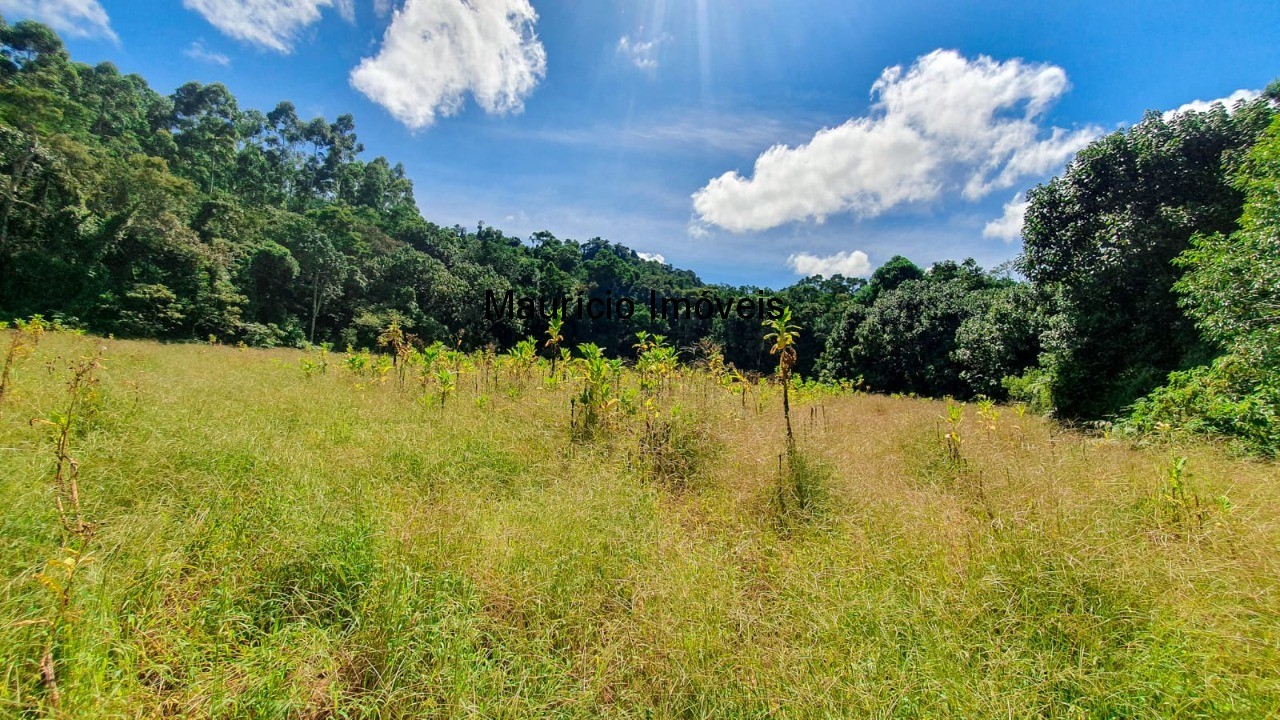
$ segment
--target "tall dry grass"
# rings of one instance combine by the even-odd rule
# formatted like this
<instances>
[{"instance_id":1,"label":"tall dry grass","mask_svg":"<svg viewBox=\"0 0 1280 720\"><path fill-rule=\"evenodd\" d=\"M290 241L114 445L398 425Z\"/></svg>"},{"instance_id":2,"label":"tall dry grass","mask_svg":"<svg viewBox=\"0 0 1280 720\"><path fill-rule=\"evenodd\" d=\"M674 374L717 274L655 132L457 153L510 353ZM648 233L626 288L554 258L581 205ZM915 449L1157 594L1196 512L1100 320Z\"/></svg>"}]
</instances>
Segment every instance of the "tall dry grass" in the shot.
<instances>
[{"instance_id":1,"label":"tall dry grass","mask_svg":"<svg viewBox=\"0 0 1280 720\"><path fill-rule=\"evenodd\" d=\"M1276 465L1235 458L1210 445L1134 445L1070 432L1006 406L994 420L963 407L958 462L946 452L947 406L941 402L873 396L797 394L792 417L803 478L779 469L786 443L777 388L727 389L686 370L655 403L670 431L659 451L645 445L644 411L614 413L607 433L571 441L570 400L578 385L504 372L498 387L464 369L447 404L414 383L353 377L334 356L325 372L301 372L298 352L108 341L96 411L72 439L86 514L98 521L93 560L77 581L69 629L56 649L61 717L1263 717L1280 713L1280 475ZM0 660L0 716L23 717L52 710L39 674L42 635L32 620L47 615L49 598L34 577L60 541L46 436L28 425L65 398L65 367L95 341L51 332L16 374L0 413ZM811 495L803 513L779 507L778 494L801 481ZM1179 492L1170 489L1170 467L1186 457Z\"/></svg>"}]
</instances>

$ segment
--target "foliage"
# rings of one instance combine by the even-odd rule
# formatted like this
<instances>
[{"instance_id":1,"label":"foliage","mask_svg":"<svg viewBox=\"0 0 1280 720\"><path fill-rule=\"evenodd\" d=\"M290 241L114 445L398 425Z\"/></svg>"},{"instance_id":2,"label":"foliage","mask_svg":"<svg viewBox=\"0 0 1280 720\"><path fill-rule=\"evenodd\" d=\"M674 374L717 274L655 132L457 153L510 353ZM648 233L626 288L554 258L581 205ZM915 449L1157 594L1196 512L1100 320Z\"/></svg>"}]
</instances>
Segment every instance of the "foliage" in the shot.
<instances>
[{"instance_id":1,"label":"foliage","mask_svg":"<svg viewBox=\"0 0 1280 720\"><path fill-rule=\"evenodd\" d=\"M574 431L590 435L599 431L607 425L612 411L618 403L618 399L615 395L612 382L618 367L604 356L603 351L598 346L589 343L577 346L581 356L577 361L577 368L581 375L582 389L576 401L582 410L581 420L574 419Z\"/></svg>"},{"instance_id":2,"label":"foliage","mask_svg":"<svg viewBox=\"0 0 1280 720\"><path fill-rule=\"evenodd\" d=\"M801 328L793 324L791 310L787 306L776 319L763 321L763 325L769 332L764 335L764 340L771 343L770 354L778 357L777 375L783 391L783 407L789 455L794 449L789 400L792 371L798 359L796 347Z\"/></svg>"},{"instance_id":3,"label":"foliage","mask_svg":"<svg viewBox=\"0 0 1280 720\"><path fill-rule=\"evenodd\" d=\"M1222 354L1208 365L1170 374L1165 385L1136 403L1127 426L1147 432L1162 424L1181 430L1222 435L1240 441L1248 450L1274 456L1280 455L1280 189L1280 117L1276 117L1264 138L1250 152L1233 183L1246 197L1238 229L1230 234L1198 235L1176 263L1187 271L1175 287L1182 295L1182 303L1209 340L1223 349Z\"/></svg>"},{"instance_id":4,"label":"foliage","mask_svg":"<svg viewBox=\"0 0 1280 720\"><path fill-rule=\"evenodd\" d=\"M222 84L186 83L165 97L136 75L122 75L108 62L93 67L72 61L55 33L36 22L0 25L0 54L7 62L0 76L0 315L19 318L35 314L76 316L97 332L168 339L218 338L263 346L335 343L369 347L393 316L405 332L429 342L464 337L466 350L494 343L504 348L551 328L547 318L485 318L484 292L518 288L547 298L584 292L635 296L686 294L706 287L692 273L645 261L628 248L597 238L582 243L537 232L527 243L480 224L473 230L435 226L421 217L403 167L382 157L364 160L351 115L305 120L288 100L266 113L243 108ZM615 321L565 324L551 350L592 341L612 352L625 351L634 327ZM649 331L667 333L677 345L690 344L712 332L711 320L676 324L636 318Z\"/></svg>"},{"instance_id":5,"label":"foliage","mask_svg":"<svg viewBox=\"0 0 1280 720\"><path fill-rule=\"evenodd\" d=\"M1153 111L1135 126L1109 134L1078 153L1062 176L1031 190L1023 233L1026 248L1018 267L1046 299L1048 322L1042 367L1049 372L1054 409L1061 417L1087 420L1113 416L1162 383L1169 372L1205 362L1211 354L1189 315L1180 307L1173 289L1184 269L1171 262L1190 247L1193 235L1230 232L1242 210L1243 191L1230 182L1231 175L1276 113L1271 99L1264 97L1228 110L1220 105L1204 112L1185 112L1166 117Z\"/></svg>"},{"instance_id":6,"label":"foliage","mask_svg":"<svg viewBox=\"0 0 1280 720\"><path fill-rule=\"evenodd\" d=\"M962 263L939 262L926 272L912 273L900 262L886 280L874 278L867 287L880 289L855 295L839 324L827 340L827 347L819 364L824 379L859 378L875 391L969 398L978 395L1004 397L1002 379L1019 373L1037 360L1040 323L1030 287L984 271L971 258Z\"/></svg>"},{"instance_id":7,"label":"foliage","mask_svg":"<svg viewBox=\"0 0 1280 720\"><path fill-rule=\"evenodd\" d=\"M3 365L0 369L0 401L3 401L10 390L13 370L20 360L33 353L45 331L45 324L42 317L37 315L26 321L19 319L14 322L14 327L8 332L9 338L8 346L4 354ZM4 324L0 324L0 330L5 329Z\"/></svg>"}]
</instances>

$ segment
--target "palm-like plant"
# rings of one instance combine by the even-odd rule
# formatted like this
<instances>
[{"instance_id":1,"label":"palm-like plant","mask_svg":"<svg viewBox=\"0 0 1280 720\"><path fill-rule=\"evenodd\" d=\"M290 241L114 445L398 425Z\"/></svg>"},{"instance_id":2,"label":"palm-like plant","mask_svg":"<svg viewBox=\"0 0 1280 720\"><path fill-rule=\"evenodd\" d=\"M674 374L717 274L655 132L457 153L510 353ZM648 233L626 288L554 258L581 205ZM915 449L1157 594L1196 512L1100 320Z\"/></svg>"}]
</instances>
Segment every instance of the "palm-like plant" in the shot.
<instances>
[{"instance_id":1,"label":"palm-like plant","mask_svg":"<svg viewBox=\"0 0 1280 720\"><path fill-rule=\"evenodd\" d=\"M455 375L446 368L441 368L436 374L435 381L439 388L441 407L444 407L448 395L452 394L456 388L456 380Z\"/></svg>"},{"instance_id":2,"label":"palm-like plant","mask_svg":"<svg viewBox=\"0 0 1280 720\"><path fill-rule=\"evenodd\" d=\"M559 354L559 345L564 339L561 331L563 327L564 323L561 310L557 309L556 313L549 321L548 328L546 332L548 338L543 346L550 349L552 362L551 369L551 376L555 376L557 361Z\"/></svg>"},{"instance_id":3,"label":"palm-like plant","mask_svg":"<svg viewBox=\"0 0 1280 720\"><path fill-rule=\"evenodd\" d=\"M796 348L800 327L792 324L792 312L787 306L777 318L764 321L761 325L770 331L764 336L764 340L774 342L769 353L778 356L778 375L783 387L783 405L787 436L788 448L793 447L793 436L789 410L789 388L791 372L798 359Z\"/></svg>"},{"instance_id":4,"label":"palm-like plant","mask_svg":"<svg viewBox=\"0 0 1280 720\"><path fill-rule=\"evenodd\" d=\"M621 361L611 361L604 356L602 350L593 343L579 344L578 349L582 356L578 361L582 374L583 389L578 399L584 409L583 426L586 431L592 431L605 421L607 412L617 401L613 394L611 382L621 370Z\"/></svg>"},{"instance_id":5,"label":"palm-like plant","mask_svg":"<svg viewBox=\"0 0 1280 720\"><path fill-rule=\"evenodd\" d=\"M507 355L508 360L516 369L522 380L527 378L528 371L537 363L537 346L535 337L530 337L517 342Z\"/></svg>"},{"instance_id":6,"label":"palm-like plant","mask_svg":"<svg viewBox=\"0 0 1280 720\"><path fill-rule=\"evenodd\" d=\"M398 318L392 318L390 323L377 338L377 344L381 347L388 347L394 352L397 375L400 385L404 386L409 357L413 350L412 336L404 332L400 325Z\"/></svg>"}]
</instances>

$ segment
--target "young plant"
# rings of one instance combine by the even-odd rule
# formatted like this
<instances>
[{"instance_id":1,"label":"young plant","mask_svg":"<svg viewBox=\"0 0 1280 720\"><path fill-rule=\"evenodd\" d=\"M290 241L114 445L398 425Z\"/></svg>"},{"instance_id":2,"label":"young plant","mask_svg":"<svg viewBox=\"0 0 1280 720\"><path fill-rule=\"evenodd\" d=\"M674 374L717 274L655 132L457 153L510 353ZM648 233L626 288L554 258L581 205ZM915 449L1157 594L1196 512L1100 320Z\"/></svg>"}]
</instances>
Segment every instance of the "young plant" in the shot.
<instances>
[{"instance_id":1,"label":"young plant","mask_svg":"<svg viewBox=\"0 0 1280 720\"><path fill-rule=\"evenodd\" d=\"M988 436L998 428L998 422L1000 414L993 401L989 399L983 398L978 401L978 415L983 421L983 426Z\"/></svg>"},{"instance_id":2,"label":"young plant","mask_svg":"<svg viewBox=\"0 0 1280 720\"><path fill-rule=\"evenodd\" d=\"M783 389L783 406L787 440L789 452L794 450L794 440L790 416L790 400L789 389L792 370L798 360L796 348L800 327L792 324L792 313L788 306L776 319L763 321L762 325L770 331L763 338L773 343L769 354L778 356L778 366L777 373Z\"/></svg>"},{"instance_id":3,"label":"young plant","mask_svg":"<svg viewBox=\"0 0 1280 720\"><path fill-rule=\"evenodd\" d=\"M706 370L710 378L716 382L720 382L725 375L727 367L721 345L708 338L704 338L696 344L696 350L703 358Z\"/></svg>"},{"instance_id":4,"label":"young plant","mask_svg":"<svg viewBox=\"0 0 1280 720\"><path fill-rule=\"evenodd\" d=\"M1163 479L1151 503L1156 529L1168 539L1185 539L1204 531L1210 518L1219 513L1226 514L1230 509L1230 502L1224 495L1210 500L1193 489L1189 481L1186 456L1178 456L1164 469Z\"/></svg>"},{"instance_id":5,"label":"young plant","mask_svg":"<svg viewBox=\"0 0 1280 720\"><path fill-rule=\"evenodd\" d=\"M406 377L409 358L413 352L412 336L404 332L400 326L398 318L393 318L387 328L381 333L377 339L379 347L386 347L392 350L395 358L394 363L397 373L399 385L403 387Z\"/></svg>"},{"instance_id":6,"label":"young plant","mask_svg":"<svg viewBox=\"0 0 1280 720\"><path fill-rule=\"evenodd\" d=\"M959 470L963 464L961 449L962 439L960 433L960 426L963 420L963 407L948 400L947 405L947 415L946 419L948 424L947 431L944 436L944 446L948 466L954 470Z\"/></svg>"},{"instance_id":7,"label":"young plant","mask_svg":"<svg viewBox=\"0 0 1280 720\"><path fill-rule=\"evenodd\" d=\"M327 374L329 345L327 343L313 349L308 355L300 359L300 365L305 376L309 379L315 374Z\"/></svg>"},{"instance_id":8,"label":"young plant","mask_svg":"<svg viewBox=\"0 0 1280 720\"><path fill-rule=\"evenodd\" d=\"M529 337L516 343L507 356L509 361L516 369L522 380L526 378L530 370L537 362L536 339Z\"/></svg>"},{"instance_id":9,"label":"young plant","mask_svg":"<svg viewBox=\"0 0 1280 720\"><path fill-rule=\"evenodd\" d=\"M436 372L435 381L438 387L440 396L440 404L443 409L446 402L447 397L455 391L456 387L456 377L448 368L442 368Z\"/></svg>"},{"instance_id":10,"label":"young plant","mask_svg":"<svg viewBox=\"0 0 1280 720\"><path fill-rule=\"evenodd\" d=\"M747 390L750 383L748 378L740 371L735 367L730 366L728 370L721 378L722 385L732 393L740 394L740 400L741 406L745 411Z\"/></svg>"},{"instance_id":11,"label":"young plant","mask_svg":"<svg viewBox=\"0 0 1280 720\"><path fill-rule=\"evenodd\" d=\"M344 364L348 371L357 376L363 377L371 373L374 364L373 359L369 352L365 350L355 351L353 347L349 346L347 348Z\"/></svg>"},{"instance_id":12,"label":"young plant","mask_svg":"<svg viewBox=\"0 0 1280 720\"><path fill-rule=\"evenodd\" d=\"M582 356L577 363L582 374L583 388L576 402L583 407L582 428L585 433L592 433L607 422L608 413L618 401L614 396L612 383L619 366L605 358L601 349L593 343L579 344L578 349Z\"/></svg>"},{"instance_id":13,"label":"young plant","mask_svg":"<svg viewBox=\"0 0 1280 720\"><path fill-rule=\"evenodd\" d=\"M30 321L16 320L13 328L10 332L10 342L6 352L2 370L0 370L0 402L4 399L9 390L13 370L19 360L32 354L45 330L42 317L36 314ZM0 323L0 330L5 326Z\"/></svg>"},{"instance_id":14,"label":"young plant","mask_svg":"<svg viewBox=\"0 0 1280 720\"><path fill-rule=\"evenodd\" d=\"M562 332L564 322L561 309L557 309L555 315L550 319L546 333L548 337L543 346L550 350L552 362L550 373L551 378L555 376L559 354L560 344L564 339Z\"/></svg>"},{"instance_id":15,"label":"young plant","mask_svg":"<svg viewBox=\"0 0 1280 720\"><path fill-rule=\"evenodd\" d=\"M101 366L101 348L93 356L81 359L72 366L66 411L53 412L49 419L33 419L30 424L47 426L53 430L55 463L53 475L53 491L62 535L60 555L47 561L45 569L36 579L54 595L53 615L44 622L47 632L39 666L42 680L54 708L60 703L54 655L57 643L69 618L75 583L80 569L91 561L89 550L98 524L88 520L82 506L78 474L79 465L70 452L70 443L73 431L92 397L97 383L96 373Z\"/></svg>"},{"instance_id":16,"label":"young plant","mask_svg":"<svg viewBox=\"0 0 1280 720\"><path fill-rule=\"evenodd\" d=\"M633 346L639 351L636 368L640 376L641 389L659 394L675 373L678 366L678 360L675 348L665 344L665 337L661 335L651 335L643 331L636 334L639 342Z\"/></svg>"}]
</instances>

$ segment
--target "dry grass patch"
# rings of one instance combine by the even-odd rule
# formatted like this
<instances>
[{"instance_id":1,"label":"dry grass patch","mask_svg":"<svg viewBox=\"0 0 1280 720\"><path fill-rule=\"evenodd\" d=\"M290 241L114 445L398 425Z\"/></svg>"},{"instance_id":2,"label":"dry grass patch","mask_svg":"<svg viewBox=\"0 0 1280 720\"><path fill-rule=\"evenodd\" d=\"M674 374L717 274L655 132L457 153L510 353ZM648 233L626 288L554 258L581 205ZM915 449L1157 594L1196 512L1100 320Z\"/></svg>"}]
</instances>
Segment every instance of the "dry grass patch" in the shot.
<instances>
[{"instance_id":1,"label":"dry grass patch","mask_svg":"<svg viewBox=\"0 0 1280 720\"><path fill-rule=\"evenodd\" d=\"M77 582L74 618L58 656L62 713L78 717L1022 717L1268 717L1280 709L1280 470L1206 445L1134 445L1069 431L1010 407L965 405L954 422L944 402L861 395L792 394L796 452L815 469L812 512L779 511L780 455L788 452L779 389L766 383L742 392L683 368L665 380L655 410L676 435L653 434L631 374L622 374L604 432L574 440L568 423L581 384L503 370L464 365L444 408L415 384L352 375L334 353L325 371L302 371L303 352L108 341L97 416L74 441L88 516L100 521L95 562ZM0 415L0 562L7 579L0 594L0 716L32 716L49 709L39 678L40 636L29 623L47 606L34 574L59 541L48 493L49 458L41 436L26 424L66 397L60 368L91 340L49 332L15 373ZM945 436L958 434L958 459Z\"/></svg>"}]
</instances>

